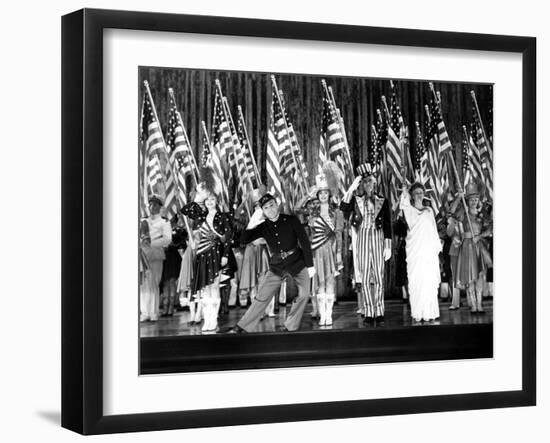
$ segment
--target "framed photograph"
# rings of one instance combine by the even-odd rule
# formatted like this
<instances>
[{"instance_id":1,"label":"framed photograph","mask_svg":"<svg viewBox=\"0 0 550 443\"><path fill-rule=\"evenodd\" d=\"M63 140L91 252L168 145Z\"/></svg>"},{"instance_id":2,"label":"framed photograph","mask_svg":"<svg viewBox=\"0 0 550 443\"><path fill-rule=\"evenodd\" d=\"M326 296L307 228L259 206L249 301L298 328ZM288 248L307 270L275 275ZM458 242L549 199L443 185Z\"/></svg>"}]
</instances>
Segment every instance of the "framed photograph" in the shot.
<instances>
[{"instance_id":1,"label":"framed photograph","mask_svg":"<svg viewBox=\"0 0 550 443\"><path fill-rule=\"evenodd\" d=\"M199 16L84 9L62 17L62 167L63 175L62 426L83 434L92 434L535 405L536 112L534 38Z\"/></svg>"}]
</instances>

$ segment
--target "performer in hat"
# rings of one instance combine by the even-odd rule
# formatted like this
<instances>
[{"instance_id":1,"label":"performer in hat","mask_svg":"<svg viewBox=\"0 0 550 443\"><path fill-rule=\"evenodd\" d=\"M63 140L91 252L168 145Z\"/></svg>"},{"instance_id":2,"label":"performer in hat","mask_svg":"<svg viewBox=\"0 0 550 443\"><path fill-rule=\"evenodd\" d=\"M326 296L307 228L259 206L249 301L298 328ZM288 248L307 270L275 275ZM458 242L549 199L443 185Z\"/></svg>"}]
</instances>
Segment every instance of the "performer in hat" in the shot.
<instances>
[{"instance_id":1,"label":"performer in hat","mask_svg":"<svg viewBox=\"0 0 550 443\"><path fill-rule=\"evenodd\" d=\"M432 321L439 318L438 290L441 279L439 264L439 256L442 246L432 208L424 205L425 187L420 183L415 183L410 187L410 191L404 188L401 195L399 207L403 211L408 227L406 239L406 257L408 281L408 287L410 296L411 316L416 321Z\"/></svg>"},{"instance_id":2,"label":"performer in hat","mask_svg":"<svg viewBox=\"0 0 550 443\"><path fill-rule=\"evenodd\" d=\"M140 320L145 321L149 320L154 321L158 320L159 314L159 286L162 278L163 262L165 258L165 248L172 242L172 230L169 222L160 216L160 214L163 204L162 200L157 196L152 196L149 200L149 208L150 216L142 221L140 227L141 241L140 245L148 265L148 269L151 280L140 288Z\"/></svg>"},{"instance_id":3,"label":"performer in hat","mask_svg":"<svg viewBox=\"0 0 550 443\"><path fill-rule=\"evenodd\" d=\"M194 201L183 207L182 213L197 222L199 231L191 289L192 293L199 294L204 318L204 322L201 331L206 332L214 332L217 328L218 311L220 306L220 275L222 270L229 262L228 256L231 252L232 224L229 214L219 211L217 205L218 201L215 191L215 186L211 177L206 170L203 174L203 186L198 188ZM205 203L203 207L198 203Z\"/></svg>"},{"instance_id":4,"label":"performer in hat","mask_svg":"<svg viewBox=\"0 0 550 443\"><path fill-rule=\"evenodd\" d=\"M376 195L376 179L372 172L369 164L362 164L357 169L358 175L344 195L340 207L346 217L352 215L351 223L356 235L354 259L355 278L359 280L361 287L362 310L365 314L364 323L370 325L376 324L384 325L384 263L391 258L391 218L389 202L382 196Z\"/></svg>"},{"instance_id":5,"label":"performer in hat","mask_svg":"<svg viewBox=\"0 0 550 443\"><path fill-rule=\"evenodd\" d=\"M319 201L319 208L309 216L309 222L311 245L313 253L313 261L316 272L314 279L315 292L312 299L314 307L317 306L320 326L332 326L332 311L335 299L336 276L343 267L342 254L342 233L344 222L343 214L336 204L331 203L331 196L338 192L337 178L340 173L338 166L334 162L330 161L323 166L323 174L316 175L316 187L313 192Z\"/></svg>"},{"instance_id":6,"label":"performer in hat","mask_svg":"<svg viewBox=\"0 0 550 443\"><path fill-rule=\"evenodd\" d=\"M246 230L241 234L241 243L249 243L259 238L264 238L271 253L269 270L260 284L257 294L248 310L232 330L238 333L254 331L273 297L278 294L283 280L288 277L294 279L298 287L298 296L294 299L291 309L284 324L287 331L294 331L299 329L305 306L309 298L310 280L315 274L310 243L305 231L298 218L293 215L281 214L276 199L268 192L259 201L260 208L255 211L251 218Z\"/></svg>"},{"instance_id":7,"label":"performer in hat","mask_svg":"<svg viewBox=\"0 0 550 443\"><path fill-rule=\"evenodd\" d=\"M488 250L487 239L492 236L492 222L481 213L481 192L480 187L477 183L473 182L466 186L465 199L467 208L461 208L453 215L451 223L458 223L458 229L462 234L462 240L459 247L455 283L457 287L466 289L472 314L479 313L483 315L482 296L485 274L488 268L492 267L492 257Z\"/></svg>"}]
</instances>

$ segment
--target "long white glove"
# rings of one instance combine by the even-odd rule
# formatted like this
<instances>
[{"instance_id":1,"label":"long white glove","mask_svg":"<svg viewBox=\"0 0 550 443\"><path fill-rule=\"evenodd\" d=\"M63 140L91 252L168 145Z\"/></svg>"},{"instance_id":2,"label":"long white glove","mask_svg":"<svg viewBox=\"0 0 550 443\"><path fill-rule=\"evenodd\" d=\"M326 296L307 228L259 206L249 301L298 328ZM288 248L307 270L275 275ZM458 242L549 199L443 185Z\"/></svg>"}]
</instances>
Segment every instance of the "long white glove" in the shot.
<instances>
[{"instance_id":1,"label":"long white glove","mask_svg":"<svg viewBox=\"0 0 550 443\"><path fill-rule=\"evenodd\" d=\"M392 252L391 248L384 248L383 253L384 261L388 261L391 257L392 256Z\"/></svg>"},{"instance_id":2,"label":"long white glove","mask_svg":"<svg viewBox=\"0 0 550 443\"><path fill-rule=\"evenodd\" d=\"M348 204L351 199L351 197L354 191L358 188L360 183L361 183L362 178L363 177L359 176L354 179L354 180L348 189L344 194L342 200Z\"/></svg>"}]
</instances>

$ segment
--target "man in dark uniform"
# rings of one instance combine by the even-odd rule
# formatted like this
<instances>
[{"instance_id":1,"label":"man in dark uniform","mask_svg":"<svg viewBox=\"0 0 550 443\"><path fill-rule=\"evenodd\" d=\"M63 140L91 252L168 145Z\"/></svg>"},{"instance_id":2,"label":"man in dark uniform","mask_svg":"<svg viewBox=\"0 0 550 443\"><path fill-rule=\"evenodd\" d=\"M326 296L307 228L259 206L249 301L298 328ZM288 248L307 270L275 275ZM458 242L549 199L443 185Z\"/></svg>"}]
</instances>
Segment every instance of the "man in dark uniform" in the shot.
<instances>
[{"instance_id":1,"label":"man in dark uniform","mask_svg":"<svg viewBox=\"0 0 550 443\"><path fill-rule=\"evenodd\" d=\"M315 274L310 243L305 231L298 218L293 215L281 214L275 198L270 194L265 194L259 201L260 207L252 216L246 230L241 235L240 243L248 243L262 237L266 240L270 253L270 269L266 274L250 307L232 331L239 333L253 331L262 317L272 298L278 294L283 280L287 277L293 278L298 286L298 295L294 300L289 314L284 324L288 331L298 330L304 310L309 298L310 280Z\"/></svg>"}]
</instances>

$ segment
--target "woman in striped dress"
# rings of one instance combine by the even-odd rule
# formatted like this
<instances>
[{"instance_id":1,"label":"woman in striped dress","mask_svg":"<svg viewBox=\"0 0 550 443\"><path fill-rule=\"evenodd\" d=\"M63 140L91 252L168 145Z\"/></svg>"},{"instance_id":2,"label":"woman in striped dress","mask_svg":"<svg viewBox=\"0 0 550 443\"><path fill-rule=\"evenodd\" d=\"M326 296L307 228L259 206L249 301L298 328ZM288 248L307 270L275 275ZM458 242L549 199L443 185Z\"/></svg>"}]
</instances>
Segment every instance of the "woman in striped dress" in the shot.
<instances>
[{"instance_id":1,"label":"woman in striped dress","mask_svg":"<svg viewBox=\"0 0 550 443\"><path fill-rule=\"evenodd\" d=\"M332 326L332 311L335 298L335 277L343 267L342 256L342 233L344 222L343 213L336 205L330 202L331 193L324 175L316 176L317 188L316 194L320 204L318 210L311 214L309 221L314 266L316 270L315 279L316 296L319 315L319 326Z\"/></svg>"},{"instance_id":2,"label":"woman in striped dress","mask_svg":"<svg viewBox=\"0 0 550 443\"><path fill-rule=\"evenodd\" d=\"M200 190L197 194L195 201L184 206L181 213L198 222L198 239L194 265L191 292L194 294L199 293L204 319L204 323L201 329L205 332L215 331L217 327L217 320L220 303L220 272L228 263L228 256L231 252L230 244L232 237L232 224L229 214L219 211L217 205L217 197L212 191ZM204 201L205 209L199 205L199 201Z\"/></svg>"}]
</instances>

